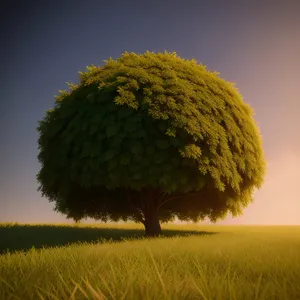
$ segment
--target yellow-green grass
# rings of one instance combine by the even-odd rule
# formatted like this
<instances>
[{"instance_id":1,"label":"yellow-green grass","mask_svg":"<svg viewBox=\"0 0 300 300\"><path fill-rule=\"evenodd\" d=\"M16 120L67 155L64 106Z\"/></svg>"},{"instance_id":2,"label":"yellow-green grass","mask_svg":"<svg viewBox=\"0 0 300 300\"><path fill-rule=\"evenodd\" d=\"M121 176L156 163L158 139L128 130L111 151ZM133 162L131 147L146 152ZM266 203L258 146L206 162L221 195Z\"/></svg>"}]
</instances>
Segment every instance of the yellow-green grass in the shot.
<instances>
[{"instance_id":1,"label":"yellow-green grass","mask_svg":"<svg viewBox=\"0 0 300 300\"><path fill-rule=\"evenodd\" d=\"M300 226L249 226L169 225L163 226L168 237L153 239L143 239L142 227L130 224L97 226L93 225L63 225L55 227L6 224L1 224L0 229L0 236L5 238L1 245L3 251L5 240L9 245L11 252L0 255L0 299L158 299L227 299L246 300L262 299L295 300L300 299ZM29 244L40 240L44 241L37 244L37 248L42 246L53 247L14 252L15 250L30 249ZM79 237L76 243L73 233L77 230ZM63 239L68 240L69 246L59 246L65 244ZM17 242L12 243L12 236L17 238ZM31 228L37 237L29 234ZM96 238L100 238L105 237L97 243ZM50 233L48 245L46 237ZM190 236L183 236L186 232Z\"/></svg>"}]
</instances>

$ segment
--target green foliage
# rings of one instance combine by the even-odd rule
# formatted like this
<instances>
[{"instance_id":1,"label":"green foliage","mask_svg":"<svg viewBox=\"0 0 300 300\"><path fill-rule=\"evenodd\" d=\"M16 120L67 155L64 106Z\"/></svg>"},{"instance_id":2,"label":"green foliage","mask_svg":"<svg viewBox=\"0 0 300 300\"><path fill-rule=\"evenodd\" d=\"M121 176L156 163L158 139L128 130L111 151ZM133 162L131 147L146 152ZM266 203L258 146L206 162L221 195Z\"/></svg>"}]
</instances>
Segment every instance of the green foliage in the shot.
<instances>
[{"instance_id":1,"label":"green foliage","mask_svg":"<svg viewBox=\"0 0 300 300\"><path fill-rule=\"evenodd\" d=\"M42 194L55 202L57 210L74 219L90 216L100 220L136 219L136 212L143 209L139 199L151 190L156 202L159 199L170 200L157 203L160 207L160 219L164 221L170 220L176 215L183 220L198 220L208 216L213 222L230 212L236 216L251 202L254 189L261 186L265 172L265 163L260 134L253 117L252 109L245 103L234 85L220 78L216 72L211 72L194 60L190 61L182 59L174 53L156 53L147 52L141 55L125 52L118 60L109 59L102 67L90 66L86 72L80 72L80 81L78 85L69 84L70 91L61 91L52 110L48 110L43 120L39 122L39 158L42 168L37 176Z\"/></svg>"}]
</instances>

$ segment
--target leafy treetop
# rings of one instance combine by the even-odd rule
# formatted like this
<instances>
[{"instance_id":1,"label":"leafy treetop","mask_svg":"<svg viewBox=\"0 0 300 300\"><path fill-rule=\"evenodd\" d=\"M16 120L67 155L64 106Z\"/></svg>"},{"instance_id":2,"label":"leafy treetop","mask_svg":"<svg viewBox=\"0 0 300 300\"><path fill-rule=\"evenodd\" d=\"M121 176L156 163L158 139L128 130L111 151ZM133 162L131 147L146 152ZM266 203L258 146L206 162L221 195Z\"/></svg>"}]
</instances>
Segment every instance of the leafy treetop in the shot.
<instances>
[{"instance_id":1,"label":"leafy treetop","mask_svg":"<svg viewBox=\"0 0 300 300\"><path fill-rule=\"evenodd\" d=\"M172 53L156 53L148 52L140 54L126 53L116 60L108 59L102 67L88 66L86 72L80 72L80 84L69 84L70 90L60 91L60 95L56 97L55 107L47 111L43 120L39 122L39 157L42 167L37 176L42 194L56 203L56 210L76 219L88 216L104 220L132 219L145 222L147 206L151 202L159 212L159 218L163 221L171 220L175 216L182 220L198 220L208 216L213 222L231 212L235 217L251 202L254 189L261 186L265 172L265 162L260 134L254 119L251 107L244 102L240 94L233 84L220 78L216 72L211 72L194 60L185 60Z\"/></svg>"}]
</instances>

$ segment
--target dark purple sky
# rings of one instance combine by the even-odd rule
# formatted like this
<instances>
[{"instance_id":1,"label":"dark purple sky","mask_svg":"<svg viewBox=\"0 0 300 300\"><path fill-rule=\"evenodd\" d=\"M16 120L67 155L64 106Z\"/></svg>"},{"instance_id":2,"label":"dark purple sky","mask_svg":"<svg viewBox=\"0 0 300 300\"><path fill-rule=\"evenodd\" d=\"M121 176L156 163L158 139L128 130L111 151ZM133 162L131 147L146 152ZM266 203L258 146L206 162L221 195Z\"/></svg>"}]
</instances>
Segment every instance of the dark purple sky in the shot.
<instances>
[{"instance_id":1,"label":"dark purple sky","mask_svg":"<svg viewBox=\"0 0 300 300\"><path fill-rule=\"evenodd\" d=\"M40 168L37 158L37 123L43 116L45 110L54 106L54 96L58 90L67 88L66 82L78 82L78 71L84 71L89 64L102 65L105 59L118 57L125 51L141 53L145 51L171 51L186 59L194 58L212 70L220 71L220 76L235 83L244 98L255 110L255 117L261 129L268 166L268 174L263 188L255 194L255 202L246 209L243 216L233 220L229 217L223 222L246 224L300 224L300 198L297 186L300 176L300 43L300 1L240 1L170 1L121 1L44 1L21 4L12 1L1 10L1 48L2 70L1 78L2 94L0 106L0 221L37 222L65 222L64 217L52 211L53 206L37 192L36 174Z\"/></svg>"}]
</instances>

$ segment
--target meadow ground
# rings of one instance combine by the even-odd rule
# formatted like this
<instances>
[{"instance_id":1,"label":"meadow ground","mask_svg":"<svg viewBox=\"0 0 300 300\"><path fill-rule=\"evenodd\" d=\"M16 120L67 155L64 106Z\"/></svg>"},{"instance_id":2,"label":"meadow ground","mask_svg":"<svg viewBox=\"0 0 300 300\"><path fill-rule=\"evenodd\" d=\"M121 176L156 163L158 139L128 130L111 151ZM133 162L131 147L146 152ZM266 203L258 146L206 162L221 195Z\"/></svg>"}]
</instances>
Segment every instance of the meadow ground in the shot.
<instances>
[{"instance_id":1,"label":"meadow ground","mask_svg":"<svg viewBox=\"0 0 300 300\"><path fill-rule=\"evenodd\" d=\"M109 224L96 226L82 225L40 226L36 225L0 224L0 300L13 299L175 299L183 299L256 300L261 299L296 300L300 299L300 226L226 226L204 225L163 225L165 237L154 239L144 239L142 227L134 224L115 225Z\"/></svg>"}]
</instances>

